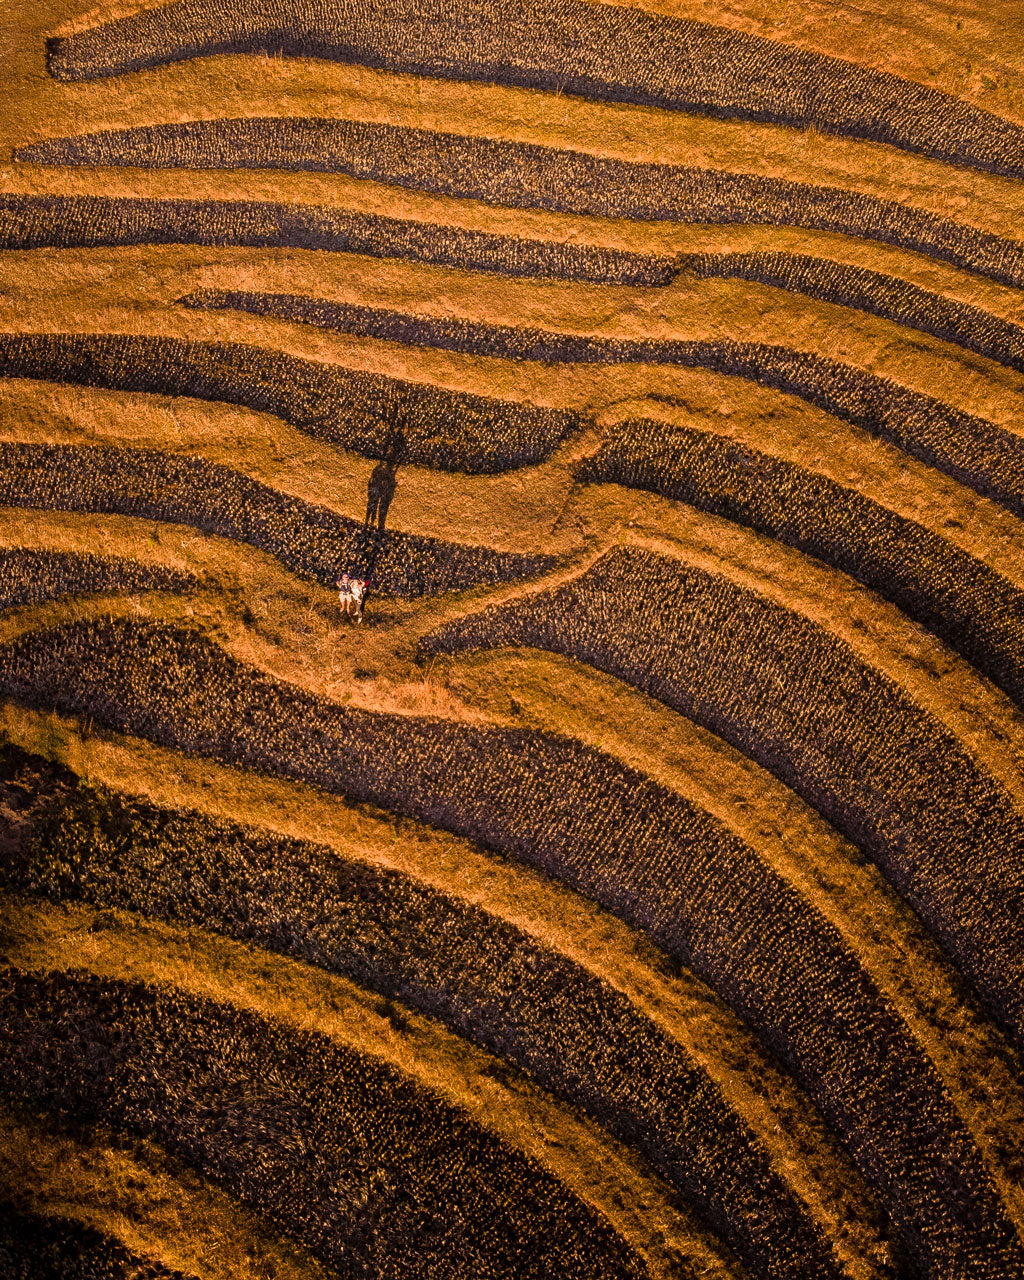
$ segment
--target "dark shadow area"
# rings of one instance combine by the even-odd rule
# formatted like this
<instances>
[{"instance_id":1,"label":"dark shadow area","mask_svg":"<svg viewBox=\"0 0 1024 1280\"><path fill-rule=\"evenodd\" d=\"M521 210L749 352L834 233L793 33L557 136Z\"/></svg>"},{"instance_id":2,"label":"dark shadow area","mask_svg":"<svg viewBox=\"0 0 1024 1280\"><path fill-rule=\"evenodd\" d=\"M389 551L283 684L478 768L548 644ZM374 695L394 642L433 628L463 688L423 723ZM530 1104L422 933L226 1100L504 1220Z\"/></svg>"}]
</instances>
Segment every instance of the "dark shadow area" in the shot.
<instances>
[{"instance_id":1,"label":"dark shadow area","mask_svg":"<svg viewBox=\"0 0 1024 1280\"><path fill-rule=\"evenodd\" d=\"M395 426L389 433L383 457L375 467L368 481L366 510L355 574L365 582L360 614L361 618L367 598L374 588L377 564L385 543L386 521L397 485L397 468L407 455L406 431Z\"/></svg>"},{"instance_id":2,"label":"dark shadow area","mask_svg":"<svg viewBox=\"0 0 1024 1280\"><path fill-rule=\"evenodd\" d=\"M368 529L384 532L387 516L393 498L397 483L396 475L399 458L396 454L396 446L391 446L387 457L379 462L374 469L368 483L366 512L363 525ZM399 435L398 439L402 441L400 448L404 448L404 437Z\"/></svg>"}]
</instances>

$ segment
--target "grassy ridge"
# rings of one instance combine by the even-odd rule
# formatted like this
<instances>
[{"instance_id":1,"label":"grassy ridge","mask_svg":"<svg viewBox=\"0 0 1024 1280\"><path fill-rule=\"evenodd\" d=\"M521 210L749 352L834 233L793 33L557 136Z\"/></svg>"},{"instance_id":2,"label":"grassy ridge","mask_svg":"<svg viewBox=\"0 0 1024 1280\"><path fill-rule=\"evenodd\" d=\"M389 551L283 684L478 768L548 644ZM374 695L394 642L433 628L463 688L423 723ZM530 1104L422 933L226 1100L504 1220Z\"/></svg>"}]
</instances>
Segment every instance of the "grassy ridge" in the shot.
<instances>
[{"instance_id":1,"label":"grassy ridge","mask_svg":"<svg viewBox=\"0 0 1024 1280\"><path fill-rule=\"evenodd\" d=\"M725 340L675 340L602 338L555 331L423 315L293 295L206 290L181 299L184 305L195 308L239 310L308 324L341 332L466 353L529 361L612 364L659 363L695 367L744 378L800 398L886 440L1020 514L1024 514L1024 437L889 379L823 356L779 345Z\"/></svg>"},{"instance_id":2,"label":"grassy ridge","mask_svg":"<svg viewBox=\"0 0 1024 1280\"><path fill-rule=\"evenodd\" d=\"M392 531L373 531L324 507L315 506L205 459L153 450L130 450L106 446L38 445L0 442L0 502L13 506L117 514L180 523L265 550L289 569L332 587L343 571L372 570L375 591L385 595L426 596L530 576L552 568L555 557L510 554ZM123 575L122 586L143 578L141 572ZM152 574L154 586L166 579Z\"/></svg>"},{"instance_id":3,"label":"grassy ridge","mask_svg":"<svg viewBox=\"0 0 1024 1280\"><path fill-rule=\"evenodd\" d=\"M16 250L157 244L183 244L297 248L368 255L518 277L655 287L667 285L678 272L673 258L602 247L495 234L432 223L314 205L286 204L267 201L185 200L122 197L0 194L0 249Z\"/></svg>"},{"instance_id":4,"label":"grassy ridge","mask_svg":"<svg viewBox=\"0 0 1024 1280\"><path fill-rule=\"evenodd\" d=\"M0 1203L0 1273L8 1280L194 1280L194 1278L134 1254L118 1241L93 1227L56 1213L52 1215L23 1211L10 1204Z\"/></svg>"},{"instance_id":5,"label":"grassy ridge","mask_svg":"<svg viewBox=\"0 0 1024 1280\"><path fill-rule=\"evenodd\" d=\"M173 989L70 972L39 974L8 969L0 982L0 1011L5 1037L14 1047L0 1089L11 1100L157 1138L168 1149L267 1214L343 1275L431 1276L442 1262L489 1278L549 1274L552 1266L573 1277L644 1276L647 1271L597 1215L570 1199L548 1174L390 1065L325 1036L266 1021L248 1011Z\"/></svg>"},{"instance_id":6,"label":"grassy ridge","mask_svg":"<svg viewBox=\"0 0 1024 1280\"><path fill-rule=\"evenodd\" d=\"M1024 286L1024 244L909 205L858 192L723 170L608 158L574 150L393 125L340 119L255 116L152 125L48 139L16 148L14 159L35 164L203 169L272 169L340 173L416 190L516 208L535 208L593 216L687 223L788 226L836 232L893 245L933 257L1014 287Z\"/></svg>"},{"instance_id":7,"label":"grassy ridge","mask_svg":"<svg viewBox=\"0 0 1024 1280\"><path fill-rule=\"evenodd\" d=\"M744 524L822 560L864 583L942 637L1024 708L1024 594L1014 584L943 537L828 477L710 432L652 419L632 419L617 423L599 452L578 466L576 478L585 483L614 483L654 492Z\"/></svg>"},{"instance_id":8,"label":"grassy ridge","mask_svg":"<svg viewBox=\"0 0 1024 1280\"><path fill-rule=\"evenodd\" d=\"M54 787L59 796L35 822L0 877L15 889L142 912L151 917L194 924L324 967L420 1010L521 1067L541 1085L586 1111L620 1140L637 1147L665 1179L678 1186L758 1275L793 1275L793 1258L805 1256L832 1270L820 1229L771 1164L758 1138L745 1128L703 1066L609 983L513 926L397 872L340 858L324 847L209 818L196 812L169 810L67 778ZM34 761L8 754L9 786L33 788Z\"/></svg>"},{"instance_id":9,"label":"grassy ridge","mask_svg":"<svg viewBox=\"0 0 1024 1280\"><path fill-rule=\"evenodd\" d=\"M763 251L759 252L686 254L678 258L679 268L699 278L740 279L768 285L838 305L858 309L924 332L1019 371L1024 371L1024 328L992 313L906 281L900 277L832 259L797 253Z\"/></svg>"},{"instance_id":10,"label":"grassy ridge","mask_svg":"<svg viewBox=\"0 0 1024 1280\"><path fill-rule=\"evenodd\" d=\"M711 729L777 775L871 857L920 914L1010 1032L1024 1042L1024 914L1018 909L1024 898L1024 822L1006 792L974 762L953 734L917 707L903 691L815 622L719 575L636 547L609 552L595 567L562 588L452 624L427 643L433 651L479 646L527 644L552 649L617 675Z\"/></svg>"},{"instance_id":11,"label":"grassy ridge","mask_svg":"<svg viewBox=\"0 0 1024 1280\"><path fill-rule=\"evenodd\" d=\"M798 126L883 142L949 162L1024 177L1020 156L1024 129L954 97L877 70L724 27L627 8L562 0L555 9L539 0L523 0L512 9L496 0L397 0L384 17L373 3L343 3L339 0L239 0L228 9L206 0L177 1L47 42L47 65L52 76L69 80L116 74L192 57L237 52L329 58L397 71L544 89L563 93Z\"/></svg>"},{"instance_id":12,"label":"grassy ridge","mask_svg":"<svg viewBox=\"0 0 1024 1280\"><path fill-rule=\"evenodd\" d=\"M89 386L220 401L270 413L319 439L377 459L388 457L394 449L396 428L403 432L403 461L446 470L495 473L541 461L583 424L580 415L439 388L300 358L249 344L204 342L126 334L0 334L0 377L34 378Z\"/></svg>"},{"instance_id":13,"label":"grassy ridge","mask_svg":"<svg viewBox=\"0 0 1024 1280\"><path fill-rule=\"evenodd\" d=\"M114 621L80 623L30 635L5 647L0 664L3 691L20 702L88 716L102 725L181 749L305 781L431 823L538 866L643 930L717 989L800 1078L844 1140L925 1273L938 1276L965 1256L985 1280L1010 1280L1024 1257L986 1167L932 1066L836 932L738 838L679 796L602 753L553 735L340 708L238 663L193 633Z\"/></svg>"}]
</instances>

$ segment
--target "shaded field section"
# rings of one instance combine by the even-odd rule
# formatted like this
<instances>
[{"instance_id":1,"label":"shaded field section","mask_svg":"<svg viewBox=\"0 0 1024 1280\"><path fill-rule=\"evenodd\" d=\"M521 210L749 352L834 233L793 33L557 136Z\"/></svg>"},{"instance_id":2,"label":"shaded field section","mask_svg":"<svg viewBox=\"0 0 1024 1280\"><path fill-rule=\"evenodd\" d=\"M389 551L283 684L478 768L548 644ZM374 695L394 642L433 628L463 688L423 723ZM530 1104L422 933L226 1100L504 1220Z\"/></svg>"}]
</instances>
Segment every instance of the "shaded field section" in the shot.
<instances>
[{"instance_id":1,"label":"shaded field section","mask_svg":"<svg viewBox=\"0 0 1024 1280\"><path fill-rule=\"evenodd\" d=\"M836 931L743 841L689 801L596 749L557 735L339 707L243 664L199 635L168 626L110 620L72 624L30 634L0 649L0 691L26 705L92 717L95 723L168 746L309 783L438 826L546 871L642 930L711 985L800 1079L837 1131L921 1267L921 1274L938 1277L966 1265L988 1280L1012 1280L1024 1263L1024 1255L985 1164L931 1063Z\"/></svg>"},{"instance_id":2,"label":"shaded field section","mask_svg":"<svg viewBox=\"0 0 1024 1280\"><path fill-rule=\"evenodd\" d=\"M174 244L296 248L367 255L517 277L640 286L665 286L679 271L673 258L602 247L537 240L322 206L255 201L154 199L141 197L30 195L0 195L0 250Z\"/></svg>"},{"instance_id":3,"label":"shaded field section","mask_svg":"<svg viewBox=\"0 0 1024 1280\"><path fill-rule=\"evenodd\" d=\"M174 1158L155 1143L99 1125L89 1126L15 1108L0 1113L0 1140L4 1154L0 1199L8 1198L19 1211L50 1221L69 1222L73 1233L82 1224L119 1243L139 1259L123 1280L145 1280L142 1257L201 1280L340 1280L280 1230ZM40 921L40 903L8 902L5 920L14 919L13 933ZM82 1280L69 1258L66 1271L58 1269L54 1280ZM106 933L113 917L95 912L90 921ZM90 1280L121 1280L120 1274L107 1271ZM63 912L64 927L83 923Z\"/></svg>"},{"instance_id":4,"label":"shaded field section","mask_svg":"<svg viewBox=\"0 0 1024 1280\"><path fill-rule=\"evenodd\" d=\"M920 915L1018 1043L1024 1041L1024 824L1009 795L973 761L957 738L844 642L804 616L717 574L635 547L608 552L595 566L566 586L447 625L425 643L428 652L523 644L558 652L621 678L716 733L776 775L868 854Z\"/></svg>"},{"instance_id":5,"label":"shaded field section","mask_svg":"<svg viewBox=\"0 0 1024 1280\"><path fill-rule=\"evenodd\" d=\"M575 478L582 483L612 483L657 493L755 529L828 563L870 587L945 640L1024 708L1024 591L949 540L827 476L715 434L663 421L633 418L615 424L599 452L579 465Z\"/></svg>"},{"instance_id":6,"label":"shaded field section","mask_svg":"<svg viewBox=\"0 0 1024 1280\"><path fill-rule=\"evenodd\" d=\"M267 486L229 468L200 458L160 451L99 446L45 445L0 442L0 505L123 515L187 525L268 552L287 568L333 588L342 573L372 569L375 592L402 597L428 596L532 576L555 567L556 557L499 552L400 532L371 530L350 519ZM120 583L126 592L147 571L130 568ZM109 571L110 587L116 589L119 582L116 564ZM3 601L4 558L0 552L0 605ZM181 590L168 584L161 589Z\"/></svg>"},{"instance_id":7,"label":"shaded field section","mask_svg":"<svg viewBox=\"0 0 1024 1280\"><path fill-rule=\"evenodd\" d=\"M406 313L295 295L207 290L180 300L190 308L236 310L303 323L334 331L471 354L526 361L607 364L650 363L702 368L741 378L795 396L892 443L1019 514L1024 516L1024 437L888 379L821 355L772 344L715 340L617 339Z\"/></svg>"},{"instance_id":8,"label":"shaded field section","mask_svg":"<svg viewBox=\"0 0 1024 1280\"><path fill-rule=\"evenodd\" d=\"M87 553L16 548L0 550L0 609L40 603L70 596L95 593L113 593L130 594L146 591L186 592L197 585L193 575L120 557L103 556ZM10 482L8 473L4 472L0 484L0 492ZM6 496L0 496L0 504L10 501ZM0 462L0 470L7 466L5 460ZM0 460L5 447L0 443Z\"/></svg>"},{"instance_id":9,"label":"shaded field section","mask_svg":"<svg viewBox=\"0 0 1024 1280\"><path fill-rule=\"evenodd\" d=\"M98 1228L67 1217L23 1210L11 1204L0 1203L0 1273L8 1280L195 1280L194 1276L166 1268L158 1262L141 1257Z\"/></svg>"},{"instance_id":10,"label":"shaded field section","mask_svg":"<svg viewBox=\"0 0 1024 1280\"><path fill-rule=\"evenodd\" d=\"M1019 371L1024 371L1024 328L979 308L921 287L899 277L831 259L793 253L765 251L747 253L685 254L676 259L680 269L701 278L740 279L775 287L794 293L873 314L931 335Z\"/></svg>"},{"instance_id":11,"label":"shaded field section","mask_svg":"<svg viewBox=\"0 0 1024 1280\"><path fill-rule=\"evenodd\" d=\"M15 160L52 165L302 170L338 173L442 195L479 200L495 205L660 222L786 226L825 230L882 242L931 256L1009 285L1024 287L1024 244L897 202L858 192L720 170L606 158L574 150L376 123L313 117L248 117L150 125L47 139L17 148Z\"/></svg>"},{"instance_id":12,"label":"shaded field section","mask_svg":"<svg viewBox=\"0 0 1024 1280\"><path fill-rule=\"evenodd\" d=\"M127 334L0 334L0 377L30 378L77 385L225 402L272 414L312 436L379 460L391 455L396 430L403 432L403 461L444 470L491 474L543 461L566 438L584 426L578 414L470 394L308 360L258 346Z\"/></svg>"},{"instance_id":13,"label":"shaded field section","mask_svg":"<svg viewBox=\"0 0 1024 1280\"><path fill-rule=\"evenodd\" d=\"M402 72L541 89L601 100L617 101L819 129L824 132L882 142L948 162L1023 177L1024 128L942 92L893 75L733 29L616 6L565 0L553 7L540 0L524 0L512 8L498 0L397 0L385 14L370 0L243 0L227 9L211 0L179 0L46 43L49 74L66 81L118 74L193 57L227 53L254 53L324 58Z\"/></svg>"},{"instance_id":14,"label":"shaded field section","mask_svg":"<svg viewBox=\"0 0 1024 1280\"><path fill-rule=\"evenodd\" d=\"M11 1046L0 1090L10 1101L89 1123L100 1122L161 1142L169 1151L281 1225L320 1259L349 1275L429 1277L441 1272L510 1277L543 1274L546 1266L583 1280L606 1276L643 1277L647 1270L601 1218L539 1166L388 1062L333 1038L264 1019L245 1009L208 1000L176 989L73 972L39 974L8 969L0 976L0 1014L5 1042Z\"/></svg>"},{"instance_id":15,"label":"shaded field section","mask_svg":"<svg viewBox=\"0 0 1024 1280\"><path fill-rule=\"evenodd\" d=\"M740 1121L705 1068L611 984L502 919L393 870L341 857L328 848L182 809L171 810L81 782L70 774L38 778L37 761L9 752L2 764L11 792L33 796L39 809L24 826L0 876L9 888L145 913L167 921L194 924L320 966L436 1017L452 1029L522 1067L538 1084L587 1112L612 1134L637 1148L717 1229L757 1276L838 1273L816 1223L770 1163L762 1142ZM807 1261L801 1273L794 1270L797 1257Z\"/></svg>"}]
</instances>

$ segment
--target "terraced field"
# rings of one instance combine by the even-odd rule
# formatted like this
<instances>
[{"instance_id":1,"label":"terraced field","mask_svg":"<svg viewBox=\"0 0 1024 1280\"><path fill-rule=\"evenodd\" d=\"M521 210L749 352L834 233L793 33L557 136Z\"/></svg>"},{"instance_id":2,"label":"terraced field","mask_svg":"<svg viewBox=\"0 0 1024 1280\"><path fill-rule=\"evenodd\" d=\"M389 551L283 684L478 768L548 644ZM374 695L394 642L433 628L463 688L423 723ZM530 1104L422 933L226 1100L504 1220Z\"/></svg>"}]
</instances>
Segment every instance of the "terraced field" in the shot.
<instances>
[{"instance_id":1,"label":"terraced field","mask_svg":"<svg viewBox=\"0 0 1024 1280\"><path fill-rule=\"evenodd\" d=\"M249 0L25 0L0 18L0 1221L0 1274L22 1280L621 1280L1024 1280L1024 21L1008 0L601 2ZM336 586L344 573L370 584L362 614L343 613Z\"/></svg>"}]
</instances>

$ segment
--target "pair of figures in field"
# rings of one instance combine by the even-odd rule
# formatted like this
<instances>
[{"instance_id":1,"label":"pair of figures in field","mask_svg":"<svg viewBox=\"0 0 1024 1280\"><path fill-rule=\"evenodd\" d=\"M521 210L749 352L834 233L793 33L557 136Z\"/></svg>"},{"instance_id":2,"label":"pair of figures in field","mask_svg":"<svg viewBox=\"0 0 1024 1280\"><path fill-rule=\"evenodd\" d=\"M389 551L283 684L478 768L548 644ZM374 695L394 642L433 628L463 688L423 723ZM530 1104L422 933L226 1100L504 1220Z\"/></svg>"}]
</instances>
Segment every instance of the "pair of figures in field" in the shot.
<instances>
[{"instance_id":1,"label":"pair of figures in field","mask_svg":"<svg viewBox=\"0 0 1024 1280\"><path fill-rule=\"evenodd\" d=\"M347 616L354 616L357 622L362 623L366 596L370 586L370 580L344 573L337 582L340 603L342 613Z\"/></svg>"},{"instance_id":2,"label":"pair of figures in field","mask_svg":"<svg viewBox=\"0 0 1024 1280\"><path fill-rule=\"evenodd\" d=\"M376 466L369 480L367 492L367 505L364 526L373 535L375 553L372 558L375 563L379 549L379 538L384 532L388 512L396 486L396 470L405 450L404 434L399 430L391 434L385 456ZM347 616L354 616L357 622L362 622L366 596L372 583L369 574L365 578L345 572L337 582L342 613Z\"/></svg>"}]
</instances>

